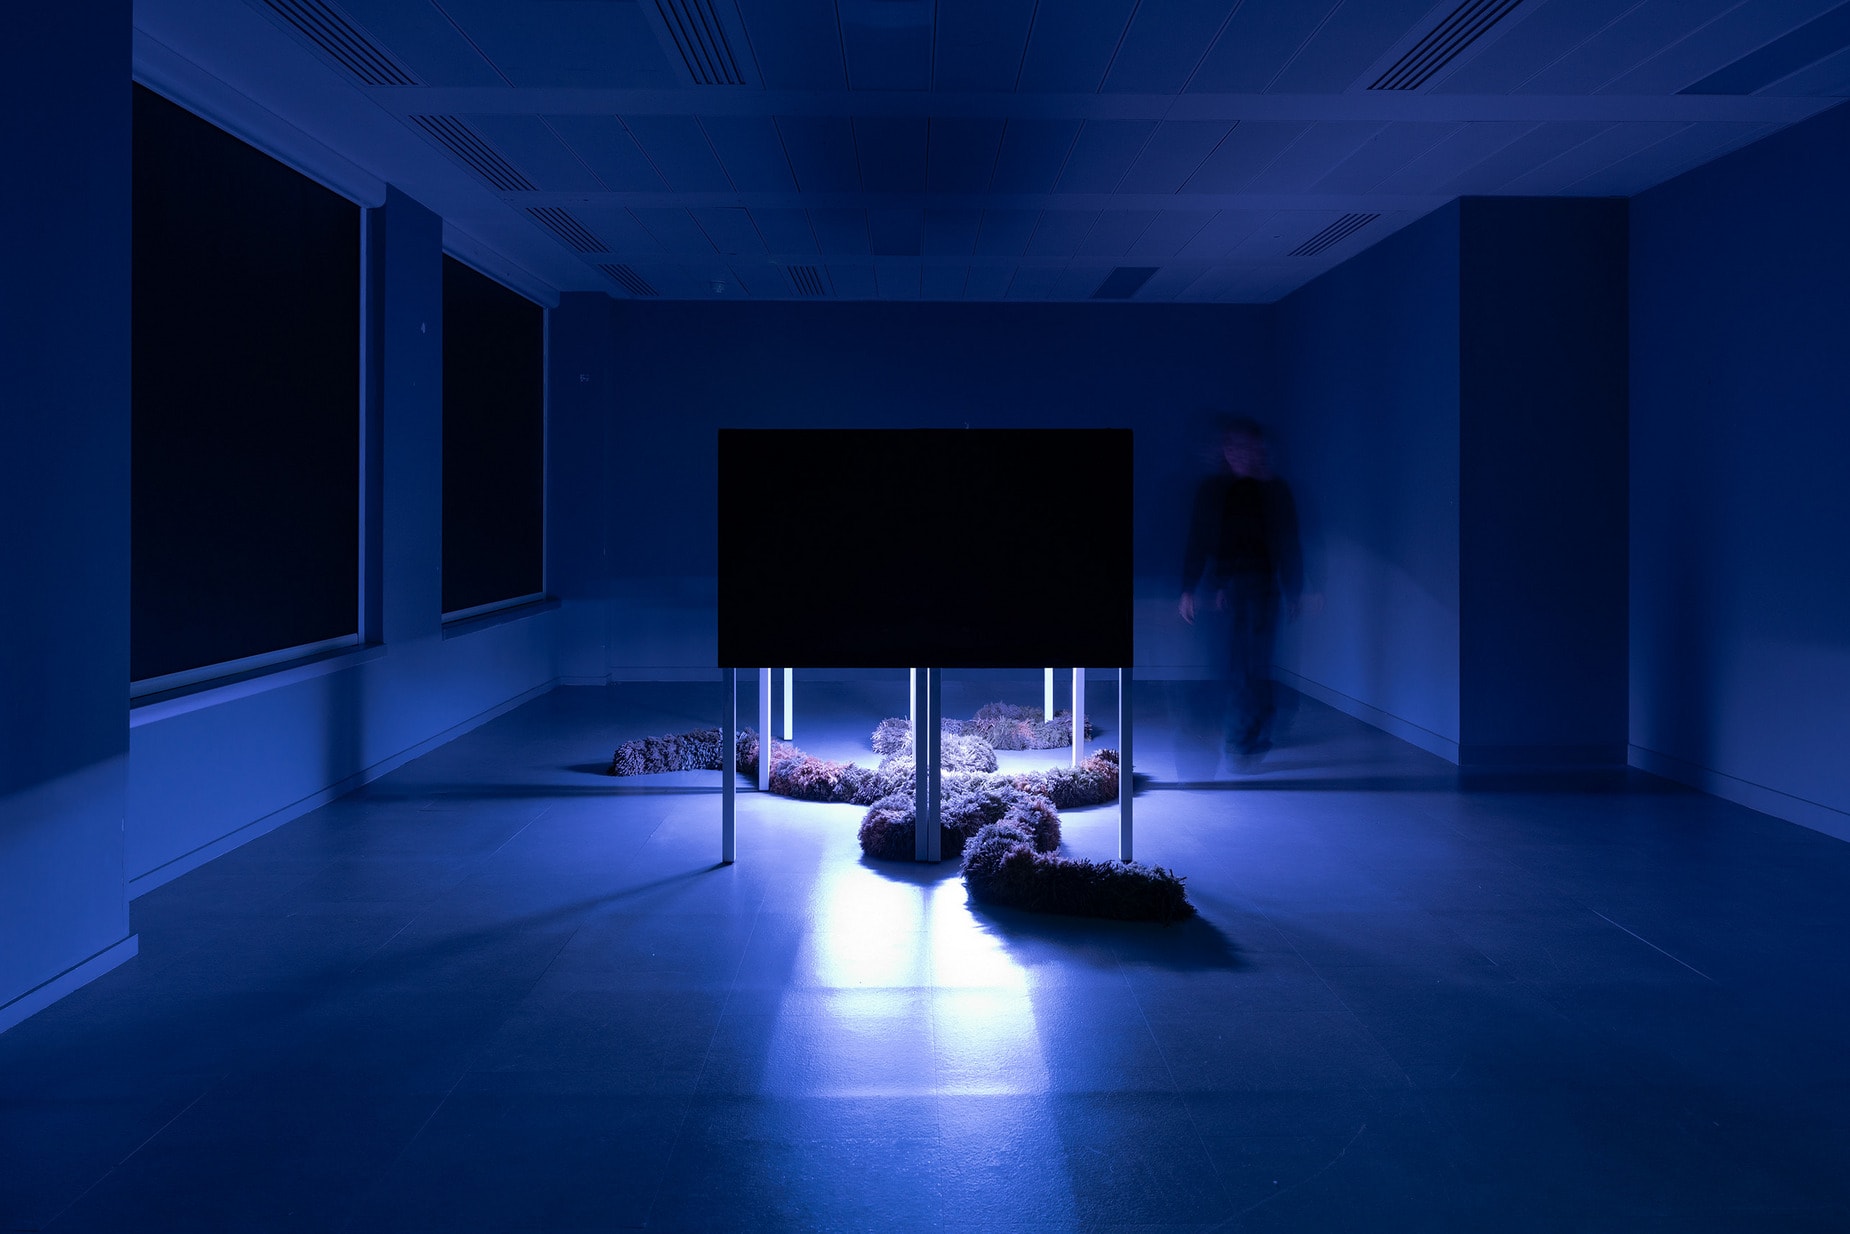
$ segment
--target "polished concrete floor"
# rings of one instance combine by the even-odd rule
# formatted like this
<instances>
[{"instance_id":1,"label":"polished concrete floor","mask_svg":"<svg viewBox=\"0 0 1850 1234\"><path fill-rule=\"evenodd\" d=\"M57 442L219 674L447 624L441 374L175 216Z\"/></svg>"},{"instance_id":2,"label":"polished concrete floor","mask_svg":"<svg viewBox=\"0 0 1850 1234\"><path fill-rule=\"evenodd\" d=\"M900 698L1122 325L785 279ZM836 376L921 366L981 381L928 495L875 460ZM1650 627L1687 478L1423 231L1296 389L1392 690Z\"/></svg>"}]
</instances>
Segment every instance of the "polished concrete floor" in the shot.
<instances>
[{"instance_id":1,"label":"polished concrete floor","mask_svg":"<svg viewBox=\"0 0 1850 1234\"><path fill-rule=\"evenodd\" d=\"M1229 774L1186 688L1151 685L1139 697L1138 856L1185 873L1201 917L1169 927L1045 918L972 908L953 868L864 864L853 841L860 810L742 797L738 865L719 867L716 772L616 782L597 774L616 740L694 726L717 713L715 686L563 688L134 902L141 957L0 1037L0 1230L105 1231L1208 1231L1843 1231L1850 1220L1850 845L1656 781L1460 784L1445 764L1315 703L1298 704L1284 744L1256 775ZM829 756L863 753L874 720L905 707L904 682L799 687L798 743ZM1066 814L1073 852L1114 854L1115 806ZM948 715L998 695L996 681L951 681Z\"/></svg>"}]
</instances>

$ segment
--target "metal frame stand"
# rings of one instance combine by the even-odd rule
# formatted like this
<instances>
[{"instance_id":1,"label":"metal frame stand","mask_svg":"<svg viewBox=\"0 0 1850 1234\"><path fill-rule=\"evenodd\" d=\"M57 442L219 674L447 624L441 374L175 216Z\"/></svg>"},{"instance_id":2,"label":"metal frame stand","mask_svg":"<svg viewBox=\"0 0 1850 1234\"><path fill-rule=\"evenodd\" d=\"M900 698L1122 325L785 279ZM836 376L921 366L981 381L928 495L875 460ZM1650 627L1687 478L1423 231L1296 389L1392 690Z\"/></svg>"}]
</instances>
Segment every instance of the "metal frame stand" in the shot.
<instances>
[{"instance_id":1,"label":"metal frame stand","mask_svg":"<svg viewBox=\"0 0 1850 1234\"><path fill-rule=\"evenodd\" d=\"M783 679L783 741L793 741L793 725L794 709L793 704L794 668L785 667Z\"/></svg>"},{"instance_id":2,"label":"metal frame stand","mask_svg":"<svg viewBox=\"0 0 1850 1234\"><path fill-rule=\"evenodd\" d=\"M923 862L942 861L940 815L942 696L942 669L930 668L924 671L924 715L914 721L915 793L915 860Z\"/></svg>"},{"instance_id":3,"label":"metal frame stand","mask_svg":"<svg viewBox=\"0 0 1850 1234\"><path fill-rule=\"evenodd\" d=\"M1084 760L1085 738L1085 670L1081 668L1073 668L1072 705L1072 765L1076 767Z\"/></svg>"},{"instance_id":4,"label":"metal frame stand","mask_svg":"<svg viewBox=\"0 0 1850 1234\"><path fill-rule=\"evenodd\" d=\"M772 714L772 668L759 668L758 677L758 732L760 739L760 753L755 787L762 792L768 792L770 781L770 756L772 736L771 722Z\"/></svg>"},{"instance_id":5,"label":"metal frame stand","mask_svg":"<svg viewBox=\"0 0 1850 1234\"><path fill-rule=\"evenodd\" d=\"M1050 722L1055 718L1055 684L1053 668L1044 668L1044 720Z\"/></svg>"},{"instance_id":6,"label":"metal frame stand","mask_svg":"<svg viewBox=\"0 0 1850 1234\"><path fill-rule=\"evenodd\" d=\"M1120 860L1127 862L1133 861L1133 798L1134 784L1132 770L1132 667L1124 666L1119 668L1118 726L1119 730L1119 802L1120 824Z\"/></svg>"},{"instance_id":7,"label":"metal frame stand","mask_svg":"<svg viewBox=\"0 0 1850 1234\"><path fill-rule=\"evenodd\" d=\"M736 748L738 723L737 696L737 668L725 668L723 672L725 699L722 732L722 807L721 864L733 864L736 859L736 818L737 778ZM765 761L765 752L761 744L761 766Z\"/></svg>"}]
</instances>

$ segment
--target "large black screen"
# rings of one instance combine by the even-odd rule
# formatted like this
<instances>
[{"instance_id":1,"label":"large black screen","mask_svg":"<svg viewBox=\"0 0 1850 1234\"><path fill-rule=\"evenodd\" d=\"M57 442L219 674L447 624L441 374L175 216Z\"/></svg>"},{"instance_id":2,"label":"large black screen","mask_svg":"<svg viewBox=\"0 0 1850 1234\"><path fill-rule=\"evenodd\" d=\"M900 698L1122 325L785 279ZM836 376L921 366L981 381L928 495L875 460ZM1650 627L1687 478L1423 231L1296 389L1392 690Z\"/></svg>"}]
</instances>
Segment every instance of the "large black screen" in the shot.
<instances>
[{"instance_id":1,"label":"large black screen","mask_svg":"<svg viewBox=\"0 0 1850 1234\"><path fill-rule=\"evenodd\" d=\"M1121 430L723 430L719 431L719 658L721 665L824 667L1015 667L1055 665L1129 666L1132 662L1132 432Z\"/></svg>"},{"instance_id":2,"label":"large black screen","mask_svg":"<svg viewBox=\"0 0 1850 1234\"><path fill-rule=\"evenodd\" d=\"M133 213L131 677L139 681L358 633L360 386L360 208L138 85L133 110Z\"/></svg>"}]
</instances>

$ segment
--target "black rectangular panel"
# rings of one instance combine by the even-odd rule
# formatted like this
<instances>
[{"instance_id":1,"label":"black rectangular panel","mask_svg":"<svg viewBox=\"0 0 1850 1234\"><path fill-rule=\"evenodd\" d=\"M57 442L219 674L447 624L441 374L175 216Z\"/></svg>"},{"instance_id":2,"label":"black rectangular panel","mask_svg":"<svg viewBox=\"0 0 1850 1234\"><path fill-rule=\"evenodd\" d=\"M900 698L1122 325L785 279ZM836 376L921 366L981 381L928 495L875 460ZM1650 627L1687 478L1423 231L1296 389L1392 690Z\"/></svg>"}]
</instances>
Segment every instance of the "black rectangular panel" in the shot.
<instances>
[{"instance_id":1,"label":"black rectangular panel","mask_svg":"<svg viewBox=\"0 0 1850 1234\"><path fill-rule=\"evenodd\" d=\"M719 664L819 667L1013 667L1132 665L1132 434L1130 430L719 430Z\"/></svg>"}]
</instances>

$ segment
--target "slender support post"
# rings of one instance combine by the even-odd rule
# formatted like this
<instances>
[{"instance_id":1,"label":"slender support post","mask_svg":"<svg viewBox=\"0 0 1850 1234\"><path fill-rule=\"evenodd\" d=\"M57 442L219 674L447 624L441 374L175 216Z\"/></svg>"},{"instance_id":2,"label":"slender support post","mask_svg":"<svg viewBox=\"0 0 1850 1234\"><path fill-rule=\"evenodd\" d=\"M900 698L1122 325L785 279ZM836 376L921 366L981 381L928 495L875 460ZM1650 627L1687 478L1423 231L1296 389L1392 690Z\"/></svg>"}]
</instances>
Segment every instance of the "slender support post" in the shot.
<instances>
[{"instance_id":1,"label":"slender support post","mask_svg":"<svg viewBox=\"0 0 1850 1234\"><path fill-rule=\"evenodd\" d=\"M1082 762L1085 756L1085 669L1075 667L1073 671L1072 730L1072 765L1076 767Z\"/></svg>"},{"instance_id":2,"label":"slender support post","mask_svg":"<svg viewBox=\"0 0 1850 1234\"><path fill-rule=\"evenodd\" d=\"M772 670L767 667L758 669L758 724L757 729L760 739L760 754L756 782L759 791L769 791L770 765L772 702L771 696L772 682Z\"/></svg>"},{"instance_id":3,"label":"slender support post","mask_svg":"<svg viewBox=\"0 0 1850 1234\"><path fill-rule=\"evenodd\" d=\"M915 860L933 862L943 860L940 820L942 698L942 669L930 668L925 671L923 716L914 728L915 766Z\"/></svg>"},{"instance_id":4,"label":"slender support post","mask_svg":"<svg viewBox=\"0 0 1850 1234\"><path fill-rule=\"evenodd\" d=\"M786 667L784 671L783 688L783 740L793 741L793 718L794 714L793 701L794 671L793 667Z\"/></svg>"},{"instance_id":5,"label":"slender support post","mask_svg":"<svg viewBox=\"0 0 1850 1234\"><path fill-rule=\"evenodd\" d=\"M1055 691L1054 668L1045 668L1044 673L1044 720L1051 722L1055 716Z\"/></svg>"},{"instance_id":6,"label":"slender support post","mask_svg":"<svg viewBox=\"0 0 1850 1234\"><path fill-rule=\"evenodd\" d=\"M727 667L723 672L725 696L724 717L722 728L722 811L721 860L723 864L732 864L736 859L736 827L737 771L736 748L738 720L737 705L737 669Z\"/></svg>"},{"instance_id":7,"label":"slender support post","mask_svg":"<svg viewBox=\"0 0 1850 1234\"><path fill-rule=\"evenodd\" d=\"M909 696L908 719L916 731L918 727L918 709L917 705L918 689L918 670L914 668L909 671Z\"/></svg>"},{"instance_id":8,"label":"slender support post","mask_svg":"<svg viewBox=\"0 0 1850 1234\"><path fill-rule=\"evenodd\" d=\"M1119 668L1118 728L1119 732L1119 774L1120 860L1127 862L1133 861L1133 780L1132 687L1133 669L1127 665Z\"/></svg>"}]
</instances>

